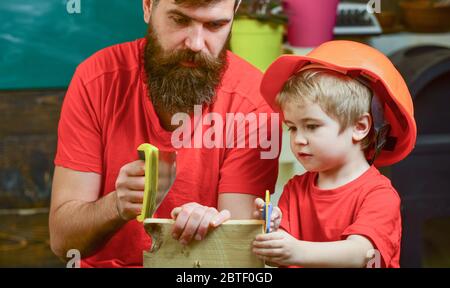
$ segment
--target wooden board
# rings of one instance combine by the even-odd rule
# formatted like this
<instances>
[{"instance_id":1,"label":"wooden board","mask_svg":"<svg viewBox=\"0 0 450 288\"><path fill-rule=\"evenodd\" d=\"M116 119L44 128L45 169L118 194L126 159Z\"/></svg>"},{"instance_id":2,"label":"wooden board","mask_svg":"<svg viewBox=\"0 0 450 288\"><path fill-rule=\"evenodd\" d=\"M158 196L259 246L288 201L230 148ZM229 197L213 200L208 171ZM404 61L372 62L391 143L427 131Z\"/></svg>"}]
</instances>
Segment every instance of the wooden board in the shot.
<instances>
[{"instance_id":1,"label":"wooden board","mask_svg":"<svg viewBox=\"0 0 450 288\"><path fill-rule=\"evenodd\" d=\"M252 250L252 243L257 235L263 233L264 225L264 221L260 220L231 220L226 222L216 229L209 232L205 239L201 241L193 241L188 246L183 246L177 241L172 238L171 233L174 221L169 219L155 219L151 218L144 221L144 225L148 234L152 236L153 240L151 251L144 251L143 256L143 266L149 268L264 268L264 262L255 256Z\"/></svg>"}]
</instances>

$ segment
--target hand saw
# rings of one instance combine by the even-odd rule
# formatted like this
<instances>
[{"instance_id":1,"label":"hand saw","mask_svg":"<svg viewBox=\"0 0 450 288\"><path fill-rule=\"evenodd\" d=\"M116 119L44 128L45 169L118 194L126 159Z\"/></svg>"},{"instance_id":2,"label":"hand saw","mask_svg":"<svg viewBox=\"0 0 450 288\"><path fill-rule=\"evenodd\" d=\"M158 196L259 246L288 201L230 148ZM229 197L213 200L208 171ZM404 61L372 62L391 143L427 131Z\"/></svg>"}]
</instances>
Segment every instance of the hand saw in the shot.
<instances>
[{"instance_id":1,"label":"hand saw","mask_svg":"<svg viewBox=\"0 0 450 288\"><path fill-rule=\"evenodd\" d=\"M144 143L137 148L140 159L145 161L145 179L143 203L141 214L137 218L138 222L143 222L146 218L151 218L162 202L171 188L175 179L176 173L176 152L172 151L162 151L150 144Z\"/></svg>"}]
</instances>

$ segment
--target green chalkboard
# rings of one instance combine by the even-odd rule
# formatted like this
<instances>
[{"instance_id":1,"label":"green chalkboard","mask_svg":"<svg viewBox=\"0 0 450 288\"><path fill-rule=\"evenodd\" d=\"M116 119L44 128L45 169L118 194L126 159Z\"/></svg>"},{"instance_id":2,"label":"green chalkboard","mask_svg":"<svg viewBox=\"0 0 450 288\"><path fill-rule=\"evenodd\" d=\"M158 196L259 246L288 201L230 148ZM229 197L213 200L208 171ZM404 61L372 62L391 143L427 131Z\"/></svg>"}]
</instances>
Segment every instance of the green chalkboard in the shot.
<instances>
[{"instance_id":1,"label":"green chalkboard","mask_svg":"<svg viewBox=\"0 0 450 288\"><path fill-rule=\"evenodd\" d=\"M133 40L145 36L146 24L143 19L142 0L0 0L0 89L64 88L68 86L77 65L96 51L114 44Z\"/></svg>"}]
</instances>

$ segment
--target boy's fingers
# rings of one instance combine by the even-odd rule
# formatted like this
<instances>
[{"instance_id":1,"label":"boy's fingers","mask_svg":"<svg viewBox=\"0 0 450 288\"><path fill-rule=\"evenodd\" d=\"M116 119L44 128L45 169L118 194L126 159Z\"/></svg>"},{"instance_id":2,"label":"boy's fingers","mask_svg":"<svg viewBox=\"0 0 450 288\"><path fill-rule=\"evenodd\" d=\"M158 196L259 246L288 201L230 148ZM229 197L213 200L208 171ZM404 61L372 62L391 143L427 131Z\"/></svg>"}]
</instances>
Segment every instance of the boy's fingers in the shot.
<instances>
[{"instance_id":1,"label":"boy's fingers","mask_svg":"<svg viewBox=\"0 0 450 288\"><path fill-rule=\"evenodd\" d=\"M259 198L255 199L255 203L254 201L256 207L259 208L263 208L265 204L265 201L263 199Z\"/></svg>"},{"instance_id":2,"label":"boy's fingers","mask_svg":"<svg viewBox=\"0 0 450 288\"><path fill-rule=\"evenodd\" d=\"M271 261L265 261L265 264L272 267L278 267L281 265L276 262L278 258L273 258L271 259L269 260Z\"/></svg>"},{"instance_id":3,"label":"boy's fingers","mask_svg":"<svg viewBox=\"0 0 450 288\"><path fill-rule=\"evenodd\" d=\"M268 258L278 257L281 256L282 250L280 249L273 249L257 248L253 248L253 252L257 255L259 256L263 256L267 259L265 259L265 261L270 260L266 258Z\"/></svg>"},{"instance_id":4,"label":"boy's fingers","mask_svg":"<svg viewBox=\"0 0 450 288\"><path fill-rule=\"evenodd\" d=\"M272 213L271 220L275 220L276 219L281 218L282 214L280 209L278 207L274 207Z\"/></svg>"},{"instance_id":5,"label":"boy's fingers","mask_svg":"<svg viewBox=\"0 0 450 288\"><path fill-rule=\"evenodd\" d=\"M273 240L271 241L254 241L253 243L253 247L256 248L273 249L277 248L281 248L282 246L282 245L279 241Z\"/></svg>"},{"instance_id":6,"label":"boy's fingers","mask_svg":"<svg viewBox=\"0 0 450 288\"><path fill-rule=\"evenodd\" d=\"M273 233L260 234L256 236L256 241L265 241L274 240L278 240L283 238L281 234L278 232L271 232Z\"/></svg>"}]
</instances>

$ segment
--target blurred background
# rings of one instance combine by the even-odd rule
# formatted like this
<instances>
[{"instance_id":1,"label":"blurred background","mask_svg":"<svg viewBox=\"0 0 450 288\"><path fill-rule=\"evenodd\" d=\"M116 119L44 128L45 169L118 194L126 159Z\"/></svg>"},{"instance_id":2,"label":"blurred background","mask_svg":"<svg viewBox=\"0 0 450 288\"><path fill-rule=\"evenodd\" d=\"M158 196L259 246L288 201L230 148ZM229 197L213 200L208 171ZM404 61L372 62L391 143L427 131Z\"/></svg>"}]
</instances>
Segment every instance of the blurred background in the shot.
<instances>
[{"instance_id":1,"label":"blurred background","mask_svg":"<svg viewBox=\"0 0 450 288\"><path fill-rule=\"evenodd\" d=\"M334 39L348 39L368 44L380 50L392 60L407 82L414 100L416 121L418 125L418 139L415 151L405 160L381 171L392 180L402 199L403 232L401 262L402 267L450 267L450 38L450 0L379 0L349 1L327 0L244 0L234 24L230 49L264 71L273 60L283 53L304 55L323 42ZM55 257L49 247L48 214L59 113L66 89L77 65L95 52L105 47L143 37L146 29L142 13L142 1L98 0L94 1L78 0L1 0L0 5L0 118L0 267L65 267L64 263ZM283 185L295 174L305 173L303 169L290 154L288 136L284 133L279 176L274 197L276 203L281 193Z\"/></svg>"}]
</instances>

